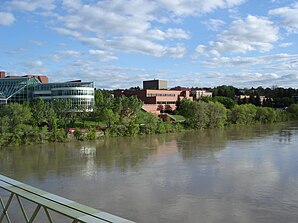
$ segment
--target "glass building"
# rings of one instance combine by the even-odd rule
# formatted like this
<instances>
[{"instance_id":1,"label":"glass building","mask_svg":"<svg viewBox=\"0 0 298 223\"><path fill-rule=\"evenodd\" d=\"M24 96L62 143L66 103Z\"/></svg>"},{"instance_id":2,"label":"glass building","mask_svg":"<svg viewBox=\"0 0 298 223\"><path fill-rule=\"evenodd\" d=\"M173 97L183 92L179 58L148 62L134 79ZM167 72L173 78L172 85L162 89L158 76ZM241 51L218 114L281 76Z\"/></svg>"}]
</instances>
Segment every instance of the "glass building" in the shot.
<instances>
[{"instance_id":1,"label":"glass building","mask_svg":"<svg viewBox=\"0 0 298 223\"><path fill-rule=\"evenodd\" d=\"M28 101L35 100L39 98L46 100L65 99L70 100L72 109L81 109L92 110L94 103L94 82L88 82L74 81L58 83L43 83L39 77L41 76L6 77L1 71L0 84L0 105L6 104L10 102L21 103Z\"/></svg>"}]
</instances>

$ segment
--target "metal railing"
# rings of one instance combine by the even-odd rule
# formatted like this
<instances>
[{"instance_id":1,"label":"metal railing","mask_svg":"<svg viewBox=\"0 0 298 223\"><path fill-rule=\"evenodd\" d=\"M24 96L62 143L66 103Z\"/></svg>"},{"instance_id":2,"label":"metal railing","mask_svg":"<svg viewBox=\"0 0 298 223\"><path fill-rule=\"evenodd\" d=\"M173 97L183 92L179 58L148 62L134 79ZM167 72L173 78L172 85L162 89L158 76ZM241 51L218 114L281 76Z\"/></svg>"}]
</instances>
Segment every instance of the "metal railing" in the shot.
<instances>
[{"instance_id":1,"label":"metal railing","mask_svg":"<svg viewBox=\"0 0 298 223\"><path fill-rule=\"evenodd\" d=\"M12 222L8 212L11 207L14 199L14 204L18 204L21 211L21 215L23 216L26 223L32 223L37 221L37 216L43 209L45 217L50 223L54 223L51 213L53 213L64 216L73 223L133 223L133 222L93 208L86 206L56 195L33 187L7 177L0 174L0 187L8 193L8 199L4 200L0 194L0 223L1 223L5 220L9 223ZM24 201L35 204L35 208L29 216L24 205Z\"/></svg>"}]
</instances>

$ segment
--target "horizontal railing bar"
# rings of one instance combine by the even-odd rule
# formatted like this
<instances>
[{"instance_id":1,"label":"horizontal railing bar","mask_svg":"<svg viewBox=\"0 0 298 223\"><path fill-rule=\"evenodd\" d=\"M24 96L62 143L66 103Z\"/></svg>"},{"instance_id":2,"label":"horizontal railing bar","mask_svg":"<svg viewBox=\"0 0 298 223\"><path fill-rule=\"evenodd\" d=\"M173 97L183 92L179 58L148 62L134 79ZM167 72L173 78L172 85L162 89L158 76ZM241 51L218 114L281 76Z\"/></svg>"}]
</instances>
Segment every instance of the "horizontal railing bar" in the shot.
<instances>
[{"instance_id":1,"label":"horizontal railing bar","mask_svg":"<svg viewBox=\"0 0 298 223\"><path fill-rule=\"evenodd\" d=\"M45 207L73 219L77 219L82 222L106 223L133 223L133 222L111 214L83 205L73 201L44 191L25 184L7 177L0 174L0 187L6 190L16 194L20 196L37 204L40 204Z\"/></svg>"}]
</instances>

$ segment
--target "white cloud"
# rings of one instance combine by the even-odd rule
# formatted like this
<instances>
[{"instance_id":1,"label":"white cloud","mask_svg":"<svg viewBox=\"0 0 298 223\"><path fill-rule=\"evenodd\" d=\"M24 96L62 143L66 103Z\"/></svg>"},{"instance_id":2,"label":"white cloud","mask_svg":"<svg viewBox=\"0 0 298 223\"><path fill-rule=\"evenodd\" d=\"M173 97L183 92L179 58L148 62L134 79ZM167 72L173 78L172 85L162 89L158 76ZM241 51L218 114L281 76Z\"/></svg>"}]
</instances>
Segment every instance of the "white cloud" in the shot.
<instances>
[{"instance_id":1,"label":"white cloud","mask_svg":"<svg viewBox=\"0 0 298 223\"><path fill-rule=\"evenodd\" d=\"M293 45L293 43L291 42L283 42L285 43L281 43L279 46L283 48L285 48Z\"/></svg>"},{"instance_id":2,"label":"white cloud","mask_svg":"<svg viewBox=\"0 0 298 223\"><path fill-rule=\"evenodd\" d=\"M108 1L106 0L94 2L90 2L86 4L78 0L74 1L64 0L62 4L67 13L60 22L61 26L54 28L58 33L71 36L91 46L99 48L113 53L119 51L139 53L156 56L160 56L171 55L179 58L184 56L186 49L178 43L169 45L166 41L190 39L190 33L180 28L164 26L163 24L171 21L181 15L195 15L210 12L216 9L223 8L231 8L244 2L244 0L205 0L201 1L171 0L158 0L152 1L146 0Z\"/></svg>"},{"instance_id":3,"label":"white cloud","mask_svg":"<svg viewBox=\"0 0 298 223\"><path fill-rule=\"evenodd\" d=\"M81 36L80 32L79 32L72 30L60 27L57 27L53 28L54 31L62 35L72 36L73 37L77 37Z\"/></svg>"},{"instance_id":4,"label":"white cloud","mask_svg":"<svg viewBox=\"0 0 298 223\"><path fill-rule=\"evenodd\" d=\"M116 49L123 52L135 53L139 53L156 56L156 57L160 57L165 55L166 49L163 45L155 43L149 40L133 37L131 37L127 36L120 39L114 40L110 42L110 45L114 47L114 49Z\"/></svg>"},{"instance_id":5,"label":"white cloud","mask_svg":"<svg viewBox=\"0 0 298 223\"><path fill-rule=\"evenodd\" d=\"M59 51L54 54L48 57L52 60L57 62L61 60L62 58L69 59L71 58L80 56L81 54L80 52L73 50L62 50L64 51Z\"/></svg>"},{"instance_id":6,"label":"white cloud","mask_svg":"<svg viewBox=\"0 0 298 223\"><path fill-rule=\"evenodd\" d=\"M63 0L63 6L69 9L77 9L81 8L82 5L80 0Z\"/></svg>"},{"instance_id":7,"label":"white cloud","mask_svg":"<svg viewBox=\"0 0 298 223\"><path fill-rule=\"evenodd\" d=\"M20 55L26 52L28 52L28 49L26 48L18 48L14 50L7 51L7 54L12 55Z\"/></svg>"},{"instance_id":8,"label":"white cloud","mask_svg":"<svg viewBox=\"0 0 298 223\"><path fill-rule=\"evenodd\" d=\"M208 56L209 54L207 48L207 46L201 44L197 46L195 50L197 50L195 51L201 55Z\"/></svg>"},{"instance_id":9,"label":"white cloud","mask_svg":"<svg viewBox=\"0 0 298 223\"><path fill-rule=\"evenodd\" d=\"M181 29L174 29L170 28L168 29L167 29L165 33L165 37L169 39L189 39L190 37L190 35L188 33Z\"/></svg>"},{"instance_id":10,"label":"white cloud","mask_svg":"<svg viewBox=\"0 0 298 223\"><path fill-rule=\"evenodd\" d=\"M284 7L273 9L269 11L269 15L273 16L277 16L281 18L281 21L284 26L291 32L298 32L298 3L294 3L291 7Z\"/></svg>"},{"instance_id":11,"label":"white cloud","mask_svg":"<svg viewBox=\"0 0 298 223\"><path fill-rule=\"evenodd\" d=\"M241 56L233 57L216 57L206 61L203 61L202 64L207 67L212 68L234 67L236 68L243 67L251 67L257 65L268 65L277 66L275 65L282 67L286 65L284 64L294 64L291 62L295 61L294 62L298 60L298 54L275 54L273 55L269 55L257 57L239 57Z\"/></svg>"},{"instance_id":12,"label":"white cloud","mask_svg":"<svg viewBox=\"0 0 298 223\"><path fill-rule=\"evenodd\" d=\"M107 61L116 60L117 58L116 56L109 52L108 52L101 50L89 50L89 54L93 56L95 56L102 61Z\"/></svg>"},{"instance_id":13,"label":"white cloud","mask_svg":"<svg viewBox=\"0 0 298 223\"><path fill-rule=\"evenodd\" d=\"M263 52L269 51L274 47L271 43L275 42L279 39L278 36L278 29L272 22L267 19L262 17L258 17L249 15L245 20L237 20L232 23L229 29L224 32L218 36L219 40L224 44L222 46L218 46L217 50L221 52L229 51L232 52L245 52L249 51L256 50Z\"/></svg>"},{"instance_id":14,"label":"white cloud","mask_svg":"<svg viewBox=\"0 0 298 223\"><path fill-rule=\"evenodd\" d=\"M81 53L77 51L73 50L65 50L63 51L59 51L58 54L65 57L75 57L80 56Z\"/></svg>"},{"instance_id":15,"label":"white cloud","mask_svg":"<svg viewBox=\"0 0 298 223\"><path fill-rule=\"evenodd\" d=\"M44 65L45 64L41 61L37 60L35 61L29 61L25 62L24 66L25 65L27 67L31 68L40 67Z\"/></svg>"},{"instance_id":16,"label":"white cloud","mask_svg":"<svg viewBox=\"0 0 298 223\"><path fill-rule=\"evenodd\" d=\"M15 22L15 18L13 14L12 13L4 12L0 12L0 27L1 25L5 26L9 26L11 25Z\"/></svg>"},{"instance_id":17,"label":"white cloud","mask_svg":"<svg viewBox=\"0 0 298 223\"><path fill-rule=\"evenodd\" d=\"M245 0L202 0L198 1L180 0L157 0L162 6L163 7L172 12L176 15L179 16L187 16L192 15L190 16L211 12L217 9L230 8L237 6L245 2Z\"/></svg>"},{"instance_id":18,"label":"white cloud","mask_svg":"<svg viewBox=\"0 0 298 223\"><path fill-rule=\"evenodd\" d=\"M256 57L217 57L201 62L202 65L207 69L205 74L200 74L205 78L204 85L208 86L213 86L225 84L240 87L258 86L269 87L273 85L288 87L296 87L298 78L298 54L273 54L269 55Z\"/></svg>"},{"instance_id":19,"label":"white cloud","mask_svg":"<svg viewBox=\"0 0 298 223\"><path fill-rule=\"evenodd\" d=\"M32 12L38 9L48 10L52 10L56 7L55 2L55 0L33 0L35 1L27 0L13 0L9 2L9 6L13 8L14 9L18 9Z\"/></svg>"},{"instance_id":20,"label":"white cloud","mask_svg":"<svg viewBox=\"0 0 298 223\"><path fill-rule=\"evenodd\" d=\"M174 29L170 28L165 31L159 30L161 29L156 29L148 30L147 34L144 37L148 39L149 38L153 40L158 40L175 39L188 39L190 38L190 34L185 31L181 29Z\"/></svg>"},{"instance_id":21,"label":"white cloud","mask_svg":"<svg viewBox=\"0 0 298 223\"><path fill-rule=\"evenodd\" d=\"M177 45L179 46L175 47L171 47L166 49L166 54L170 56L170 57L177 58L181 58L185 55L187 51L185 47Z\"/></svg>"},{"instance_id":22,"label":"white cloud","mask_svg":"<svg viewBox=\"0 0 298 223\"><path fill-rule=\"evenodd\" d=\"M38 46L44 46L46 42L45 41L31 40L30 42L35 45Z\"/></svg>"},{"instance_id":23,"label":"white cloud","mask_svg":"<svg viewBox=\"0 0 298 223\"><path fill-rule=\"evenodd\" d=\"M220 31L221 28L226 24L223 20L215 19L209 19L209 20L202 23L205 25L206 25L207 29L213 31Z\"/></svg>"},{"instance_id":24,"label":"white cloud","mask_svg":"<svg viewBox=\"0 0 298 223\"><path fill-rule=\"evenodd\" d=\"M213 50L213 54L222 53L245 53L250 51L269 52L273 47L273 43L279 39L278 33L279 29L270 21L266 18L249 15L245 20L240 19L233 21L229 28L217 36L218 41L210 41L209 44L210 49L203 51L203 53ZM198 45L197 52L201 52L203 48L202 45Z\"/></svg>"}]
</instances>

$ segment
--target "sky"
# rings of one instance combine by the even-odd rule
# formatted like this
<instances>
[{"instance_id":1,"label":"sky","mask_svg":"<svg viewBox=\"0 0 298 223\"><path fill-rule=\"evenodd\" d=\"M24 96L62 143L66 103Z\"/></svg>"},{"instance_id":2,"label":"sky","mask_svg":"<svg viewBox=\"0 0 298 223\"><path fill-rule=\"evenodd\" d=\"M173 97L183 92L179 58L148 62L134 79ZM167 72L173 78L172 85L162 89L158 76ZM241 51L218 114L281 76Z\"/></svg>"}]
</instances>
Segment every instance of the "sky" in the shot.
<instances>
[{"instance_id":1,"label":"sky","mask_svg":"<svg viewBox=\"0 0 298 223\"><path fill-rule=\"evenodd\" d=\"M143 80L161 79L168 80L168 86L199 87L213 87L221 85L231 85L238 88L265 87L287 87L298 88L298 1L280 0L0 0L0 69L11 75L39 74L48 76L50 82L61 82L80 79L84 81L94 81L97 89L129 88L142 85Z\"/></svg>"}]
</instances>

